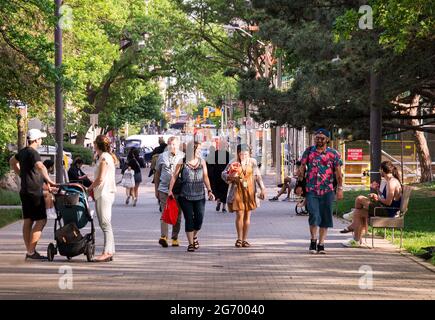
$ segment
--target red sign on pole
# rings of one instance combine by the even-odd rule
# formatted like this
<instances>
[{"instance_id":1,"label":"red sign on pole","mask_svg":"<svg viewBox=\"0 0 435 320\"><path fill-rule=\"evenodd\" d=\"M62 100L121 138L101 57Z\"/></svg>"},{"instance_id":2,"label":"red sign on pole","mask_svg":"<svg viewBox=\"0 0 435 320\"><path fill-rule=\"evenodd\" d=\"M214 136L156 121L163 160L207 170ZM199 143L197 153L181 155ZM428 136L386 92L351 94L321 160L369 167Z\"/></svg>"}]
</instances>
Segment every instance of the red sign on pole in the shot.
<instances>
[{"instance_id":1,"label":"red sign on pole","mask_svg":"<svg viewBox=\"0 0 435 320\"><path fill-rule=\"evenodd\" d=\"M350 161L359 161L363 160L363 153L362 149L348 149L347 152L347 160Z\"/></svg>"}]
</instances>

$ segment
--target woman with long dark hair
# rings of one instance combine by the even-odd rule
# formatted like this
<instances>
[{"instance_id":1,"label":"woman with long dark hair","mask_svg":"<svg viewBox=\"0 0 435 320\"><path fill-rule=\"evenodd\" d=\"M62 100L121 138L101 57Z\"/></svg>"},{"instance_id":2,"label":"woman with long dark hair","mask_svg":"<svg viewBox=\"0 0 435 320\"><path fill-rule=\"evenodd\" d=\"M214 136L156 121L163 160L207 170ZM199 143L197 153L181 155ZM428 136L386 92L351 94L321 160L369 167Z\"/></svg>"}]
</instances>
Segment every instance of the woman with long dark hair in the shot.
<instances>
[{"instance_id":1,"label":"woman with long dark hair","mask_svg":"<svg viewBox=\"0 0 435 320\"><path fill-rule=\"evenodd\" d=\"M70 182L77 182L82 184L86 187L88 187L93 183L81 169L84 163L84 162L80 157L76 157L73 163L73 164L68 171L68 177Z\"/></svg>"},{"instance_id":2,"label":"woman with long dark hair","mask_svg":"<svg viewBox=\"0 0 435 320\"><path fill-rule=\"evenodd\" d=\"M96 212L98 217L99 223L104 235L104 249L102 254L93 261L97 262L105 262L112 261L115 250L115 245L111 221L112 211L112 207L115 197L116 190L115 171L117 160L116 156L111 150L111 146L110 139L104 135L99 135L94 142L94 146L97 157L97 162L95 174L95 180L88 189L89 191L93 191L94 195Z\"/></svg>"},{"instance_id":3,"label":"woman with long dark hair","mask_svg":"<svg viewBox=\"0 0 435 320\"><path fill-rule=\"evenodd\" d=\"M222 183L221 175L227 166L230 160L230 155L227 149L227 145L226 141L222 139L220 142L217 151L210 148L210 152L208 156L207 163L208 175L210 180L212 191L216 198L217 203L216 208L217 213L222 209L223 213L227 212L226 207L228 188L229 187L227 183Z\"/></svg>"},{"instance_id":4,"label":"woman with long dark hair","mask_svg":"<svg viewBox=\"0 0 435 320\"><path fill-rule=\"evenodd\" d=\"M126 204L128 204L131 196L133 201L133 206L136 206L138 198L138 192L140 184L142 181L142 176L141 169L139 161L139 149L135 148L131 148L129 152L127 158L127 162L126 166L131 168L134 172L134 176L135 184L133 188L130 188L130 193L127 198L126 200Z\"/></svg>"},{"instance_id":5,"label":"woman with long dark hair","mask_svg":"<svg viewBox=\"0 0 435 320\"><path fill-rule=\"evenodd\" d=\"M368 197L362 196L358 196L355 201L355 207L352 213L353 221L348 227L341 231L341 233L354 232L354 237L349 242L344 244L345 246L352 247L357 247L360 245L362 236L368 229L368 219L372 216L394 217L397 213L401 203L402 187L398 170L391 161L382 161L380 168L381 176L385 181L385 185L381 192L377 183L372 185L377 191L377 193L371 193ZM381 209L373 210L377 207L381 207Z\"/></svg>"},{"instance_id":6,"label":"woman with long dark hair","mask_svg":"<svg viewBox=\"0 0 435 320\"><path fill-rule=\"evenodd\" d=\"M230 184L227 200L228 206L230 212L236 212L236 220L235 222L237 234L237 239L235 243L235 247L251 247L250 243L247 241L250 222L251 212L258 207L257 200L257 184L260 188L259 198L264 200L265 196L265 188L255 159L250 157L250 149L248 145L244 144L237 146L237 158L230 162L227 167L222 173L222 177L224 181Z\"/></svg>"}]
</instances>

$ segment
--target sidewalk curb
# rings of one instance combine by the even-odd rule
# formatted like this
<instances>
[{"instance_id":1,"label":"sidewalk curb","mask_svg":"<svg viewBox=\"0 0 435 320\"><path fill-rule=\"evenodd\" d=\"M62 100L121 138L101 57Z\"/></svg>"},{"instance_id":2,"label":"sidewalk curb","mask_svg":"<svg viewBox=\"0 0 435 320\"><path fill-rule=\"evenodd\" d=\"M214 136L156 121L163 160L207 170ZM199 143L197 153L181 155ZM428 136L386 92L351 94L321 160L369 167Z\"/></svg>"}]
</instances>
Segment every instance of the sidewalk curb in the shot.
<instances>
[{"instance_id":1,"label":"sidewalk curb","mask_svg":"<svg viewBox=\"0 0 435 320\"><path fill-rule=\"evenodd\" d=\"M427 262L422 259L417 257L411 253L409 252L404 248L401 249L389 240L387 240L389 244L397 250L399 254L413 261L422 266L428 270L434 272L435 274L435 265L433 265L429 262ZM342 218L338 219L345 222L350 222ZM370 249L372 249L371 246Z\"/></svg>"},{"instance_id":2,"label":"sidewalk curb","mask_svg":"<svg viewBox=\"0 0 435 320\"><path fill-rule=\"evenodd\" d=\"M434 274L435 272L435 266L430 263L423 260L415 256L404 249L404 251L400 251L399 253L403 256L408 258L413 261L422 266L428 270L433 272Z\"/></svg>"}]
</instances>

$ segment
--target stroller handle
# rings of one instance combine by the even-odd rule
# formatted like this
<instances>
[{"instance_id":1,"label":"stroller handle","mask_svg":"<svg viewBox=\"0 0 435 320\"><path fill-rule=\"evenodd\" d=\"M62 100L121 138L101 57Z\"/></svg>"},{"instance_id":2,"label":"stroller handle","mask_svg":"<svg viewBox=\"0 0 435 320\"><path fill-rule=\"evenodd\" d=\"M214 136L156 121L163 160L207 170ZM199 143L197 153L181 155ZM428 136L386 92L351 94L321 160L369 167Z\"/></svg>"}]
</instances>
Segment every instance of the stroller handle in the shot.
<instances>
[{"instance_id":1,"label":"stroller handle","mask_svg":"<svg viewBox=\"0 0 435 320\"><path fill-rule=\"evenodd\" d=\"M63 187L74 187L78 188L83 192L87 194L87 188L85 188L82 184L78 183L65 183L61 184L58 184L60 190Z\"/></svg>"}]
</instances>

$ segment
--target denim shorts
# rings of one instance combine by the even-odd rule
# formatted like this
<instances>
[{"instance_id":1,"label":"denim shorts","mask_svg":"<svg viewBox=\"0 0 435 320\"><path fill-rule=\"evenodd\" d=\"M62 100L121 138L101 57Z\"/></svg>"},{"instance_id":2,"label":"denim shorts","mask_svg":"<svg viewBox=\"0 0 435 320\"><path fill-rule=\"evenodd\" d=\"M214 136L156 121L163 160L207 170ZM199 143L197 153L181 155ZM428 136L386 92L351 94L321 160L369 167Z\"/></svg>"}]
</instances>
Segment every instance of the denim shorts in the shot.
<instances>
[{"instance_id":1,"label":"denim shorts","mask_svg":"<svg viewBox=\"0 0 435 320\"><path fill-rule=\"evenodd\" d=\"M309 226L317 226L323 228L333 228L333 202L335 198L335 194L332 191L320 196L312 192L308 192L306 197L307 203L307 207L309 214Z\"/></svg>"}]
</instances>

